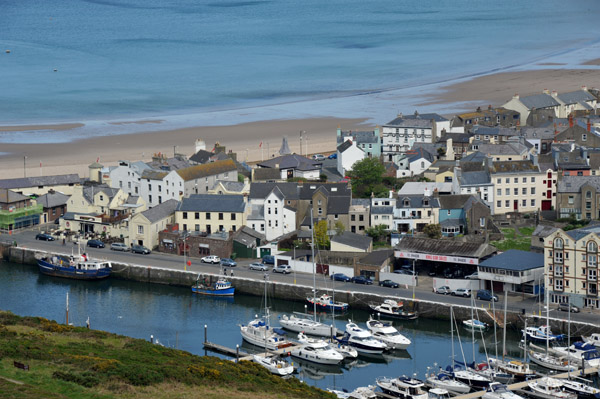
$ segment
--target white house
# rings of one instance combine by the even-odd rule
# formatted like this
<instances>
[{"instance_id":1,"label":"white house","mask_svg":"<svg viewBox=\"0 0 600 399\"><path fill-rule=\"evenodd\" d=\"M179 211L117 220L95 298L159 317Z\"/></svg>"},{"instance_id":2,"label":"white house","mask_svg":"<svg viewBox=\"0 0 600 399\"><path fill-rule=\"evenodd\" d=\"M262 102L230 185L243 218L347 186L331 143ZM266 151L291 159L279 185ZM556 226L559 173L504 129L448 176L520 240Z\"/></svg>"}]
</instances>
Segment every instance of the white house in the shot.
<instances>
[{"instance_id":1,"label":"white house","mask_svg":"<svg viewBox=\"0 0 600 399\"><path fill-rule=\"evenodd\" d=\"M320 174L322 167L322 162L313 160L297 154L288 154L261 162L256 165L260 168L271 168L280 170L280 178L285 179L297 177L305 178L311 180L317 180L320 178Z\"/></svg>"},{"instance_id":2,"label":"white house","mask_svg":"<svg viewBox=\"0 0 600 399\"><path fill-rule=\"evenodd\" d=\"M102 178L103 182L113 188L120 189L130 195L140 195L141 191L141 178L144 172L151 169L147 164L141 161L136 162L124 161L119 161L119 166L104 168L102 172Z\"/></svg>"},{"instance_id":3,"label":"white house","mask_svg":"<svg viewBox=\"0 0 600 399\"><path fill-rule=\"evenodd\" d=\"M414 176L419 175L425 172L434 161L435 157L427 151L422 148L418 148L415 150L411 150L405 153L405 157L406 159L404 163L406 166L403 168L399 168L396 173L396 177L400 178L401 177Z\"/></svg>"},{"instance_id":4,"label":"white house","mask_svg":"<svg viewBox=\"0 0 600 399\"><path fill-rule=\"evenodd\" d=\"M386 230L391 231L395 230L394 221L394 210L396 203L396 198L371 198L371 213L370 217L371 221L371 227L374 227L378 225L382 225L386 226Z\"/></svg>"},{"instance_id":5,"label":"white house","mask_svg":"<svg viewBox=\"0 0 600 399\"><path fill-rule=\"evenodd\" d=\"M365 158L366 156L365 152L357 146L357 143L350 139L347 139L346 141L337 147L337 169L341 176L346 176L348 171L352 171L352 166L357 162Z\"/></svg>"},{"instance_id":6,"label":"white house","mask_svg":"<svg viewBox=\"0 0 600 399\"><path fill-rule=\"evenodd\" d=\"M285 204L285 197L279 188L275 187L265 199L263 204L264 210L264 221L265 227L264 234L269 241L295 230L296 224L296 210Z\"/></svg>"}]
</instances>

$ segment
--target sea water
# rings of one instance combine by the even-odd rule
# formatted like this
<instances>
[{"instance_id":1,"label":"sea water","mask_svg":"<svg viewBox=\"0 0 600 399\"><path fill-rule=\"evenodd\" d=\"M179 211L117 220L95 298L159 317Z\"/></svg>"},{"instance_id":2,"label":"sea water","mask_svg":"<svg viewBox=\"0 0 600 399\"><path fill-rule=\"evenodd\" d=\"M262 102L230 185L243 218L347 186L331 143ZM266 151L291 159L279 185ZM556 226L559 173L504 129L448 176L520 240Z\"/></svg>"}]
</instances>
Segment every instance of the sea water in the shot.
<instances>
[{"instance_id":1,"label":"sea water","mask_svg":"<svg viewBox=\"0 0 600 399\"><path fill-rule=\"evenodd\" d=\"M239 325L247 323L263 312L263 298L236 294L233 298L213 298L193 295L190 288L120 280L111 278L100 281L83 281L40 275L36 266L0 263L0 310L7 310L21 316L38 316L66 323L66 298L69 294L69 322L84 327L89 319L91 328L147 340L151 337L163 345L180 349L203 356L204 326L208 326L206 340L232 348L240 344L240 351L260 353L263 349L246 344L241 337ZM323 389L335 387L352 390L359 386L374 384L377 377L384 376L393 377L416 374L420 378L424 378L428 368L447 367L450 363L452 348L449 321L421 318L413 321L394 321L395 326L413 343L404 351L392 351L384 355L362 356L341 366L322 366L289 358L299 369L298 378ZM454 331L454 352L456 360L471 362L474 354L476 361L485 361L486 347L490 355L495 355L496 351L493 329L483 334L473 334L458 323L460 336ZM280 314L304 310L303 303L268 299L272 315L271 324L277 327ZM335 318L336 326L343 331L349 318L364 328L369 313L351 308L349 313ZM507 331L507 352L518 359L522 355L518 348L519 334L511 329ZM323 322L332 323L331 316L324 315ZM498 330L497 338L501 341L502 331ZM296 339L296 334L288 333L291 339Z\"/></svg>"},{"instance_id":2,"label":"sea water","mask_svg":"<svg viewBox=\"0 0 600 399\"><path fill-rule=\"evenodd\" d=\"M147 0L28 0L0 2L0 124L23 124L57 122L85 122L86 127L64 135L54 135L53 140L65 141L80 137L203 125L221 125L257 120L300 118L315 116L366 117L380 124L389 121L398 111L412 112L423 96L435 93L440 84L500 71L537 67L541 62L563 62L569 67L579 67L580 61L598 57L600 2L594 0L548 1L523 0L489 1L459 0L446 1L398 0ZM105 124L109 121L127 121L159 118L161 124ZM1 142L23 142L23 133L6 133L0 138ZM441 106L420 106L419 111L449 111ZM38 138L30 135L29 141L47 140L42 132Z\"/></svg>"}]
</instances>

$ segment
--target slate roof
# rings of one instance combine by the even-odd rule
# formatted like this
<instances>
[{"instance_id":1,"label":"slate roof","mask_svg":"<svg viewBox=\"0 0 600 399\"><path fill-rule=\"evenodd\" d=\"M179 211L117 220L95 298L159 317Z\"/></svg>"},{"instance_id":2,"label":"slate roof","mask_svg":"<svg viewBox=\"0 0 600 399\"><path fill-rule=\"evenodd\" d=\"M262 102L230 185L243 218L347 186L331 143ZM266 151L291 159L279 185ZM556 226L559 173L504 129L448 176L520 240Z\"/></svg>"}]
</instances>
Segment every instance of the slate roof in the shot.
<instances>
[{"instance_id":1,"label":"slate roof","mask_svg":"<svg viewBox=\"0 0 600 399\"><path fill-rule=\"evenodd\" d=\"M387 260L393 257L394 253L394 249L385 249L383 250L374 251L361 258L359 261L360 264L373 265L381 265Z\"/></svg>"},{"instance_id":2,"label":"slate roof","mask_svg":"<svg viewBox=\"0 0 600 399\"><path fill-rule=\"evenodd\" d=\"M544 238L548 236L558 230L558 228L551 226L541 224L536 227L536 228L532 234L532 236L537 237Z\"/></svg>"},{"instance_id":3,"label":"slate roof","mask_svg":"<svg viewBox=\"0 0 600 399\"><path fill-rule=\"evenodd\" d=\"M393 214L393 206L372 206L371 209L371 214Z\"/></svg>"},{"instance_id":4,"label":"slate roof","mask_svg":"<svg viewBox=\"0 0 600 399\"><path fill-rule=\"evenodd\" d=\"M179 204L176 211L201 212L218 212L243 213L246 206L243 195L220 195L198 194L193 194L188 198L184 198Z\"/></svg>"},{"instance_id":5,"label":"slate roof","mask_svg":"<svg viewBox=\"0 0 600 399\"><path fill-rule=\"evenodd\" d=\"M126 204L130 204L132 205L137 204L140 197L140 196L129 195L126 200L125 203Z\"/></svg>"},{"instance_id":6,"label":"slate roof","mask_svg":"<svg viewBox=\"0 0 600 399\"><path fill-rule=\"evenodd\" d=\"M481 164L487 160L487 155L480 151L476 151L466 156L461 158L460 163L477 163Z\"/></svg>"},{"instance_id":7,"label":"slate roof","mask_svg":"<svg viewBox=\"0 0 600 399\"><path fill-rule=\"evenodd\" d=\"M372 238L368 236L364 235L357 234L345 231L342 234L333 236L331 239L331 243L338 243L363 250L367 250L371 246Z\"/></svg>"},{"instance_id":8,"label":"slate roof","mask_svg":"<svg viewBox=\"0 0 600 399\"><path fill-rule=\"evenodd\" d=\"M520 97L520 101L524 106L530 110L536 108L536 109L543 108L555 107L561 104L549 94L537 94L529 96Z\"/></svg>"},{"instance_id":9,"label":"slate roof","mask_svg":"<svg viewBox=\"0 0 600 399\"><path fill-rule=\"evenodd\" d=\"M557 191L560 193L576 193L580 192L581 187L587 184L592 186L598 191L600 191L600 176L563 176L557 183Z\"/></svg>"},{"instance_id":10,"label":"slate roof","mask_svg":"<svg viewBox=\"0 0 600 399\"><path fill-rule=\"evenodd\" d=\"M516 129L512 128L500 127L502 126L490 127L477 125L470 129L472 133L478 135L501 136L515 136L519 134Z\"/></svg>"},{"instance_id":11,"label":"slate roof","mask_svg":"<svg viewBox=\"0 0 600 399\"><path fill-rule=\"evenodd\" d=\"M250 213L247 217L247 220L264 220L264 205L259 205L253 204L251 207Z\"/></svg>"},{"instance_id":12,"label":"slate roof","mask_svg":"<svg viewBox=\"0 0 600 399\"><path fill-rule=\"evenodd\" d=\"M204 150L200 150L197 152L189 158L191 162L192 161L201 164L207 163L214 154L214 153Z\"/></svg>"},{"instance_id":13,"label":"slate roof","mask_svg":"<svg viewBox=\"0 0 600 399\"><path fill-rule=\"evenodd\" d=\"M514 143L508 142L501 144L488 144L484 143L478 144L478 151L485 154L498 155L522 155L527 151L528 147L523 144L515 142Z\"/></svg>"},{"instance_id":14,"label":"slate roof","mask_svg":"<svg viewBox=\"0 0 600 399\"><path fill-rule=\"evenodd\" d=\"M491 183L491 179L490 175L488 171L484 170L485 171L477 171L461 172L460 177L460 186L483 185Z\"/></svg>"},{"instance_id":15,"label":"slate roof","mask_svg":"<svg viewBox=\"0 0 600 399\"><path fill-rule=\"evenodd\" d=\"M266 236L254 230L247 226L243 226L242 228L237 231L233 240L243 244L247 247L256 248L256 239L259 239L261 242L265 240Z\"/></svg>"},{"instance_id":16,"label":"slate roof","mask_svg":"<svg viewBox=\"0 0 600 399\"><path fill-rule=\"evenodd\" d=\"M217 175L223 173L237 171L237 167L235 163L232 159L229 158L225 160L217 161L206 164L192 166L182 169L177 170L176 173L179 174L184 181L188 181L200 178Z\"/></svg>"},{"instance_id":17,"label":"slate roof","mask_svg":"<svg viewBox=\"0 0 600 399\"><path fill-rule=\"evenodd\" d=\"M295 169L305 171L320 169L322 165L322 162L315 161L300 155L296 154L287 154L289 155L284 155L261 162L257 164L259 167L266 168L273 168L281 170L284 169Z\"/></svg>"},{"instance_id":18,"label":"slate roof","mask_svg":"<svg viewBox=\"0 0 600 399\"><path fill-rule=\"evenodd\" d=\"M519 160L517 161L497 161L493 163L492 174L513 173L540 173L539 167L532 162L528 160Z\"/></svg>"},{"instance_id":19,"label":"slate roof","mask_svg":"<svg viewBox=\"0 0 600 399\"><path fill-rule=\"evenodd\" d=\"M387 124L385 126L395 126L418 127L425 126L431 127L432 125L431 120L435 120L437 122L447 121L449 120L436 113L431 113L421 114L415 113L417 114L400 115L396 118ZM422 123L424 121L427 123Z\"/></svg>"},{"instance_id":20,"label":"slate roof","mask_svg":"<svg viewBox=\"0 0 600 399\"><path fill-rule=\"evenodd\" d=\"M452 219L446 219L444 220L439 224L443 227L451 227L449 226L457 227L463 225L464 225L465 221L464 219L458 219L454 218Z\"/></svg>"},{"instance_id":21,"label":"slate roof","mask_svg":"<svg viewBox=\"0 0 600 399\"><path fill-rule=\"evenodd\" d=\"M255 168L252 173L253 181L252 185L257 184L254 182L260 181L281 180L281 174L280 170L271 168Z\"/></svg>"},{"instance_id":22,"label":"slate roof","mask_svg":"<svg viewBox=\"0 0 600 399\"><path fill-rule=\"evenodd\" d=\"M245 183L236 181L218 180L214 184L213 189L217 187L219 184L223 186L227 191L234 192L242 192L245 186Z\"/></svg>"},{"instance_id":23,"label":"slate roof","mask_svg":"<svg viewBox=\"0 0 600 399\"><path fill-rule=\"evenodd\" d=\"M499 254L485 260L478 265L481 267L487 267L496 269L500 269L516 271L522 271L540 268L544 268L544 254L518 250L511 249Z\"/></svg>"},{"instance_id":24,"label":"slate roof","mask_svg":"<svg viewBox=\"0 0 600 399\"><path fill-rule=\"evenodd\" d=\"M65 205L70 197L70 196L57 192L52 193L48 193L38 197L36 200L37 204L42 204L43 208L53 208L57 206Z\"/></svg>"},{"instance_id":25,"label":"slate roof","mask_svg":"<svg viewBox=\"0 0 600 399\"><path fill-rule=\"evenodd\" d=\"M179 204L179 201L172 199L170 199L156 206L141 213L150 223L154 223L159 221L169 216L174 214L176 209Z\"/></svg>"},{"instance_id":26,"label":"slate roof","mask_svg":"<svg viewBox=\"0 0 600 399\"><path fill-rule=\"evenodd\" d=\"M432 154L422 148L418 148L415 150L410 150L412 151L406 153L407 157L408 155L409 162L414 162L419 160L423 158L429 161L429 162L433 162L435 158Z\"/></svg>"},{"instance_id":27,"label":"slate roof","mask_svg":"<svg viewBox=\"0 0 600 399\"><path fill-rule=\"evenodd\" d=\"M396 203L396 208L400 209L417 208L437 208L440 206L439 199L435 197L426 197L423 195L403 195L398 197ZM426 198L429 202L429 205L425 206L424 201ZM406 199L410 202L406 207L404 203Z\"/></svg>"},{"instance_id":28,"label":"slate roof","mask_svg":"<svg viewBox=\"0 0 600 399\"><path fill-rule=\"evenodd\" d=\"M578 125L574 125L573 127L570 127L556 135L556 140L559 141L574 140L579 141L582 137L583 134L587 134L589 136L595 135L597 137L594 132L588 132L586 128Z\"/></svg>"},{"instance_id":29,"label":"slate roof","mask_svg":"<svg viewBox=\"0 0 600 399\"><path fill-rule=\"evenodd\" d=\"M568 231L564 232L576 241L580 240L586 236L591 233L600 234L600 225L597 221L593 221L588 225L581 228Z\"/></svg>"},{"instance_id":30,"label":"slate roof","mask_svg":"<svg viewBox=\"0 0 600 399\"><path fill-rule=\"evenodd\" d=\"M141 178L149 180L162 180L169 173L168 171L152 169L147 169L142 172Z\"/></svg>"},{"instance_id":31,"label":"slate roof","mask_svg":"<svg viewBox=\"0 0 600 399\"><path fill-rule=\"evenodd\" d=\"M352 140L347 140L345 141L337 147L337 151L340 153L342 153L352 146Z\"/></svg>"},{"instance_id":32,"label":"slate roof","mask_svg":"<svg viewBox=\"0 0 600 399\"><path fill-rule=\"evenodd\" d=\"M82 192L83 196L89 203L93 204L93 197L100 192L108 196L109 199L112 199L118 193L119 189L109 187L103 184L104 185L88 186L84 187Z\"/></svg>"},{"instance_id":33,"label":"slate roof","mask_svg":"<svg viewBox=\"0 0 600 399\"><path fill-rule=\"evenodd\" d=\"M348 214L351 202L351 196L329 196L328 201L327 214Z\"/></svg>"},{"instance_id":34,"label":"slate roof","mask_svg":"<svg viewBox=\"0 0 600 399\"><path fill-rule=\"evenodd\" d=\"M74 184L79 184L81 180L78 174L66 174L64 175L58 175L22 178L4 179L0 180L0 188L10 189L43 186L50 186Z\"/></svg>"},{"instance_id":35,"label":"slate roof","mask_svg":"<svg viewBox=\"0 0 600 399\"><path fill-rule=\"evenodd\" d=\"M351 205L354 206L359 206L370 207L371 203L370 199L362 198L352 198Z\"/></svg>"},{"instance_id":36,"label":"slate roof","mask_svg":"<svg viewBox=\"0 0 600 399\"><path fill-rule=\"evenodd\" d=\"M379 136L373 131L343 131L341 136L337 136L337 144L342 144L346 137L352 137L353 141L359 144L367 144L371 143L371 144L379 142Z\"/></svg>"},{"instance_id":37,"label":"slate roof","mask_svg":"<svg viewBox=\"0 0 600 399\"><path fill-rule=\"evenodd\" d=\"M27 200L30 198L28 197L5 188L0 188L0 203L5 204L9 204L22 201Z\"/></svg>"},{"instance_id":38,"label":"slate roof","mask_svg":"<svg viewBox=\"0 0 600 399\"><path fill-rule=\"evenodd\" d=\"M147 163L150 168L158 170L160 169L169 171L173 170L177 170L186 168L190 166L189 160L185 158L180 156L175 157L167 158L168 159L154 160Z\"/></svg>"},{"instance_id":39,"label":"slate roof","mask_svg":"<svg viewBox=\"0 0 600 399\"><path fill-rule=\"evenodd\" d=\"M558 94L558 98L565 104L574 104L582 102L584 103L587 101L592 101L597 100L592 94L585 90L579 90L575 91L566 93Z\"/></svg>"},{"instance_id":40,"label":"slate roof","mask_svg":"<svg viewBox=\"0 0 600 399\"><path fill-rule=\"evenodd\" d=\"M468 257L483 258L497 252L496 248L488 244L469 243L465 243L452 240L448 240L408 237L406 236L401 238L395 249L400 251L404 251L422 253L452 256L463 256Z\"/></svg>"},{"instance_id":41,"label":"slate roof","mask_svg":"<svg viewBox=\"0 0 600 399\"><path fill-rule=\"evenodd\" d=\"M453 143L469 143L470 135L467 133L445 133L445 135L441 137L436 141L439 143L443 143L445 144L448 139L452 139Z\"/></svg>"},{"instance_id":42,"label":"slate roof","mask_svg":"<svg viewBox=\"0 0 600 399\"><path fill-rule=\"evenodd\" d=\"M451 195L441 196L439 198L440 210L459 209L469 209L474 202L479 202L483 204L482 200L478 196L470 194L459 194L455 195Z\"/></svg>"},{"instance_id":43,"label":"slate roof","mask_svg":"<svg viewBox=\"0 0 600 399\"><path fill-rule=\"evenodd\" d=\"M551 127L525 127L521 128L521 136L522 136L528 139L553 139L555 134L553 126Z\"/></svg>"},{"instance_id":44,"label":"slate roof","mask_svg":"<svg viewBox=\"0 0 600 399\"><path fill-rule=\"evenodd\" d=\"M295 200L299 199L299 195L298 184L293 182L253 182L250 187L250 191L249 196L250 199L263 199L267 197L271 192L276 187L281 191L286 199L291 200Z\"/></svg>"},{"instance_id":45,"label":"slate roof","mask_svg":"<svg viewBox=\"0 0 600 399\"><path fill-rule=\"evenodd\" d=\"M429 190L432 195L437 187L438 193L448 193L452 192L452 183L446 182L442 183L436 182L406 182L403 186L398 192L398 196L403 195L419 194L423 194L425 189Z\"/></svg>"}]
</instances>

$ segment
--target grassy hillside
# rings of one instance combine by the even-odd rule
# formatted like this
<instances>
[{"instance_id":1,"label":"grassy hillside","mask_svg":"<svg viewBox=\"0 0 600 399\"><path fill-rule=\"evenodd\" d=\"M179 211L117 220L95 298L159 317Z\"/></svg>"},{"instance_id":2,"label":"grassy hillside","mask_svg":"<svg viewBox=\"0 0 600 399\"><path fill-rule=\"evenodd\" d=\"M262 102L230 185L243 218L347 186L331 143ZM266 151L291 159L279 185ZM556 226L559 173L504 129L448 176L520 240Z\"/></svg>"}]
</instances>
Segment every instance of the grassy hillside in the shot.
<instances>
[{"instance_id":1,"label":"grassy hillside","mask_svg":"<svg viewBox=\"0 0 600 399\"><path fill-rule=\"evenodd\" d=\"M215 357L201 357L186 352L151 344L143 340L120 336L106 332L62 325L42 318L20 317L8 312L0 312L0 390L3 398L154 398L159 399L184 398L188 399L199 398L332 398L336 396L302 383L295 378L283 379L272 375L259 365L243 361L238 364ZM31 370L25 371L14 367L13 361L27 364Z\"/></svg>"}]
</instances>

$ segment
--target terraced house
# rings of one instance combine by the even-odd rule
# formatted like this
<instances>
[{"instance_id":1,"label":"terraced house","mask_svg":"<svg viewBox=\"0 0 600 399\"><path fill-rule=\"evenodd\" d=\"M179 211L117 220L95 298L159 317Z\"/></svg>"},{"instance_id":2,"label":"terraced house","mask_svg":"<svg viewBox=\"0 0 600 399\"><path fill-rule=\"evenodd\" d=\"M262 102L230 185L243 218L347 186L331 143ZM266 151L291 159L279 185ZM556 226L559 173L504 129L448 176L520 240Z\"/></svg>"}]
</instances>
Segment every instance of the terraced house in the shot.
<instances>
[{"instance_id":1,"label":"terraced house","mask_svg":"<svg viewBox=\"0 0 600 399\"><path fill-rule=\"evenodd\" d=\"M244 196L240 195L221 195L193 194L188 198L184 198L180 203L175 212L175 221L182 230L187 231L191 231L208 235L219 232L238 231L246 222L246 216L247 203Z\"/></svg>"},{"instance_id":2,"label":"terraced house","mask_svg":"<svg viewBox=\"0 0 600 399\"><path fill-rule=\"evenodd\" d=\"M545 272L547 276L547 285L550 291L550 299L552 303L568 302L576 306L598 308L600 304L598 293L598 248L600 244L600 224L594 223L583 228L569 231L557 230L544 239L544 246Z\"/></svg>"}]
</instances>

